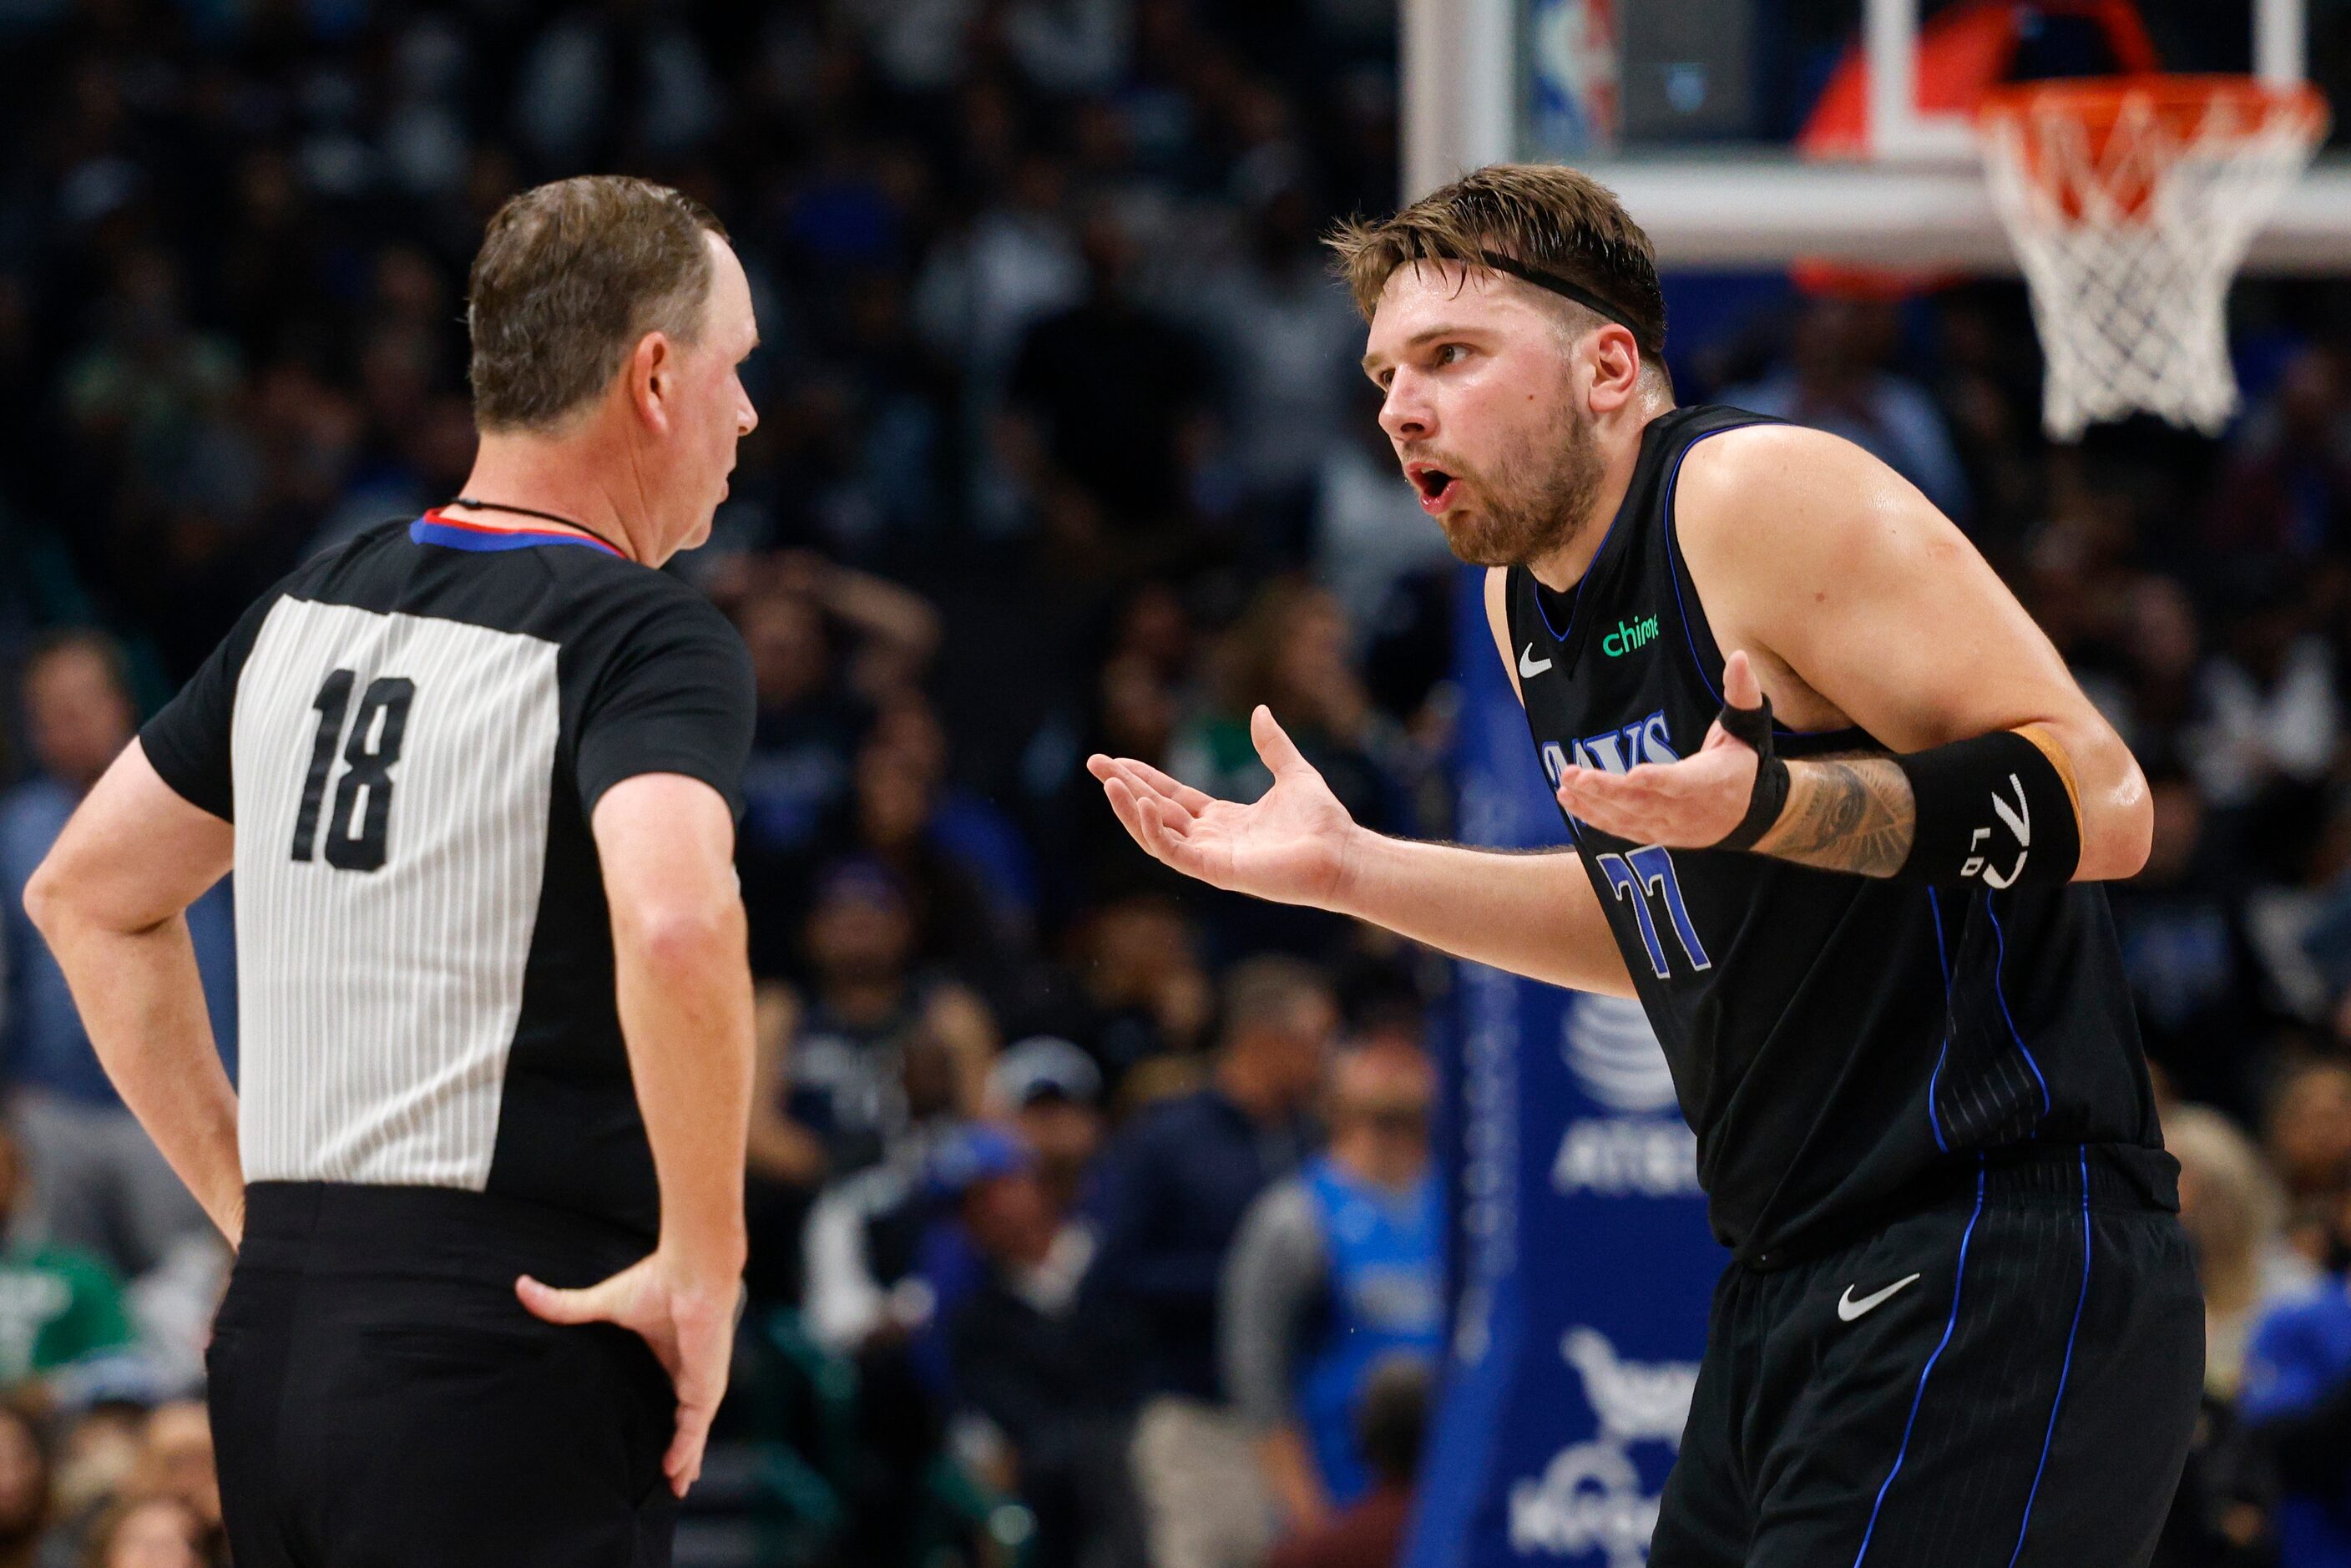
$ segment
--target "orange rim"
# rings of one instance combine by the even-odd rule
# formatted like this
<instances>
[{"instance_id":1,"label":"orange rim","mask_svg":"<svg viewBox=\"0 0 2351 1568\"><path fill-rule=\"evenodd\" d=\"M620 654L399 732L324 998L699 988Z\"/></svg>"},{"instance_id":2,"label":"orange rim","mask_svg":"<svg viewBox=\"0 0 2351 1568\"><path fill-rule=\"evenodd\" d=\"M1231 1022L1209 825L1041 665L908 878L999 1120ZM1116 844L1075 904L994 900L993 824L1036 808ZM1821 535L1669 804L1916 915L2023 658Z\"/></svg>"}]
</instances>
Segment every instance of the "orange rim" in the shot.
<instances>
[{"instance_id":1,"label":"orange rim","mask_svg":"<svg viewBox=\"0 0 2351 1568\"><path fill-rule=\"evenodd\" d=\"M2325 98L2305 84L2276 87L2246 76L2148 74L2025 83L1988 93L1977 113L1980 131L2007 130L2022 172L2053 198L2064 221L2083 219L2089 190L2102 191L2099 211L2134 224L2152 216L2151 198L2159 171L2189 147L2210 148L2216 141L2247 141L2289 129L2314 143L2325 133L2329 116ZM2072 124L2084 133L2078 152L2064 152L2047 135L2054 124Z\"/></svg>"},{"instance_id":2,"label":"orange rim","mask_svg":"<svg viewBox=\"0 0 2351 1568\"><path fill-rule=\"evenodd\" d=\"M2169 129L2196 128L2217 108L2231 107L2249 129L2278 116L2309 120L2314 134L2323 134L2329 115L2325 98L2305 83L2280 88L2250 77L2225 75L2146 74L2025 83L2001 88L1987 93L1977 113L1980 122L2050 114L2069 117L2098 134L2112 131L2121 120L2126 105L2151 106L2158 121Z\"/></svg>"}]
</instances>

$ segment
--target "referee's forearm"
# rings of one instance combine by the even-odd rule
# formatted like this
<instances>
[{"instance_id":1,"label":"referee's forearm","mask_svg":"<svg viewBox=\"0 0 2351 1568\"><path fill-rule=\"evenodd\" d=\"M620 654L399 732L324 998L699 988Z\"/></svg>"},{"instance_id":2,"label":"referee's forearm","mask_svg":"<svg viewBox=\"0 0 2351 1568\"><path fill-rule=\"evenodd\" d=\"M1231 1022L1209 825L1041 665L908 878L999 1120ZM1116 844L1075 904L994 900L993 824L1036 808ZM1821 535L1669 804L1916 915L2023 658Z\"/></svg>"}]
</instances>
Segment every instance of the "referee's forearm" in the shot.
<instances>
[{"instance_id":1,"label":"referee's forearm","mask_svg":"<svg viewBox=\"0 0 2351 1568\"><path fill-rule=\"evenodd\" d=\"M93 1048L117 1091L173 1169L233 1245L240 1240L245 1192L238 1149L236 1095L218 1056L185 917L177 915L145 931L122 933L55 908L44 912L43 933L64 972Z\"/></svg>"},{"instance_id":2,"label":"referee's forearm","mask_svg":"<svg viewBox=\"0 0 2351 1568\"><path fill-rule=\"evenodd\" d=\"M618 1001L634 1083L654 1161L661 1192L661 1247L698 1281L731 1282L742 1269L746 1251L743 1188L747 1118L754 1059L751 995L742 907L737 903L704 915L672 915L615 921Z\"/></svg>"}]
</instances>

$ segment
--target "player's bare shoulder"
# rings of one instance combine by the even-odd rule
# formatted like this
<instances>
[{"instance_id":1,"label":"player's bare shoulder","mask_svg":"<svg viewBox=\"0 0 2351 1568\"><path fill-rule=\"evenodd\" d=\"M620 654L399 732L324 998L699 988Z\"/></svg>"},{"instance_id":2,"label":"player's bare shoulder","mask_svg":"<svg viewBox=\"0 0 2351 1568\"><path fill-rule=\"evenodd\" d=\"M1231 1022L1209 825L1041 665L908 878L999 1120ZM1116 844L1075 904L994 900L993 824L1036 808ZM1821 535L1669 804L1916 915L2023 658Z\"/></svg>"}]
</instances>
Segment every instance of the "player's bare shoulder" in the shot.
<instances>
[{"instance_id":1,"label":"player's bare shoulder","mask_svg":"<svg viewBox=\"0 0 2351 1568\"><path fill-rule=\"evenodd\" d=\"M1692 447L1683 462L1673 497L1673 528L1694 582L1743 599L1754 593L1777 594L1798 587L1817 594L1865 578L1889 556L1972 554L1959 531L1914 486L1879 458L1843 437L1799 425L1762 423L1724 432Z\"/></svg>"},{"instance_id":2,"label":"player's bare shoulder","mask_svg":"<svg viewBox=\"0 0 2351 1568\"><path fill-rule=\"evenodd\" d=\"M1759 423L1723 432L1691 447L1685 458L1674 490L1674 523L1686 553L1733 552L1761 560L1819 547L1856 544L1855 532L1898 525L1915 509L1940 517L1919 491L1881 459L1843 437L1799 424Z\"/></svg>"}]
</instances>

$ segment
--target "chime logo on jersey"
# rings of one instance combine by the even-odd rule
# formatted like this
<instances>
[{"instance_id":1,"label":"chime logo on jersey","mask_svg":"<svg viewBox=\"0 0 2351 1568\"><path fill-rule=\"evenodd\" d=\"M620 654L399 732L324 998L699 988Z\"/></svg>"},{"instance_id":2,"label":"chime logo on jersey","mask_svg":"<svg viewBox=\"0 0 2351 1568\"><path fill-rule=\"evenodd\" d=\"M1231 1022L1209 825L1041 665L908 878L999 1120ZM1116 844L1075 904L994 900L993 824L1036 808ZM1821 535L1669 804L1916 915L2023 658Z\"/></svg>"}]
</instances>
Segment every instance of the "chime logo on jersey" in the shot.
<instances>
[{"instance_id":1,"label":"chime logo on jersey","mask_svg":"<svg viewBox=\"0 0 2351 1568\"><path fill-rule=\"evenodd\" d=\"M1673 745L1662 708L1640 719L1594 736L1571 741L1572 752L1556 741L1545 741L1541 747L1543 762L1554 792L1559 788L1563 771L1571 760L1579 768L1595 768L1621 775L1641 762L1667 764L1681 760Z\"/></svg>"},{"instance_id":2,"label":"chime logo on jersey","mask_svg":"<svg viewBox=\"0 0 2351 1568\"><path fill-rule=\"evenodd\" d=\"M1658 635L1658 618L1653 614L1640 620L1630 622L1620 621L1616 627L1603 638L1602 647L1604 656L1616 657L1639 650Z\"/></svg>"}]
</instances>

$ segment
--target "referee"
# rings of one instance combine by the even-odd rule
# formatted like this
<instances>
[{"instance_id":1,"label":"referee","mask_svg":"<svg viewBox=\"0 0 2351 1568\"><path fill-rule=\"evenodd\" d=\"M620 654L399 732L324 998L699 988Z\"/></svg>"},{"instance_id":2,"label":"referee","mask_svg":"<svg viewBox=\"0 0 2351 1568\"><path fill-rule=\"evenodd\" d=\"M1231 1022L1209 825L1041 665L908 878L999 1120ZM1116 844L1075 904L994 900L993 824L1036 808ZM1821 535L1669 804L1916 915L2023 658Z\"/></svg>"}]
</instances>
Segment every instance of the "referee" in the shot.
<instances>
[{"instance_id":1,"label":"referee","mask_svg":"<svg viewBox=\"0 0 2351 1568\"><path fill-rule=\"evenodd\" d=\"M372 530L305 565L266 594L92 789L26 894L120 1094L239 1253L208 1356L225 1523L239 1568L622 1568L669 1563L676 1500L695 1479L725 1382L745 1239L741 1204L752 1011L732 834L753 715L747 654L719 612L656 567L705 538L753 413L737 372L757 339L747 278L715 217L680 193L634 180L593 176L530 190L494 217L470 275L471 375L481 447L463 499ZM233 867L236 884L243 1081L233 1089L215 1055L182 910Z\"/></svg>"}]
</instances>

